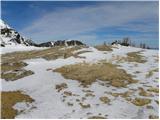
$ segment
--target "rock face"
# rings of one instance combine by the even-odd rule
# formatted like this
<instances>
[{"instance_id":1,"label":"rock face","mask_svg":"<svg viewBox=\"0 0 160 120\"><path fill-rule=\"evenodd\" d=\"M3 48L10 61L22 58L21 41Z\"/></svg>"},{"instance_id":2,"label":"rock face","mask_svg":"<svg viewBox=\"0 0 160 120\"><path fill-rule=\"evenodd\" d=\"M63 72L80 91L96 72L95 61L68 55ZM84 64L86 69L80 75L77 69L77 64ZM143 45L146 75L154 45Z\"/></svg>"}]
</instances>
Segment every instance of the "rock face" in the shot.
<instances>
[{"instance_id":1,"label":"rock face","mask_svg":"<svg viewBox=\"0 0 160 120\"><path fill-rule=\"evenodd\" d=\"M25 38L22 36L15 30L7 25L4 21L0 20L0 32L1 30L0 39L0 43L3 48L5 45L10 45L14 44L14 45L18 44L22 44L27 46L34 45L36 44L34 42L30 40Z\"/></svg>"},{"instance_id":2,"label":"rock face","mask_svg":"<svg viewBox=\"0 0 160 120\"><path fill-rule=\"evenodd\" d=\"M86 45L81 42L77 40L72 40L68 41L64 40L56 40L58 41L54 41L42 43L37 46L42 47L48 47L61 46L75 46Z\"/></svg>"}]
</instances>

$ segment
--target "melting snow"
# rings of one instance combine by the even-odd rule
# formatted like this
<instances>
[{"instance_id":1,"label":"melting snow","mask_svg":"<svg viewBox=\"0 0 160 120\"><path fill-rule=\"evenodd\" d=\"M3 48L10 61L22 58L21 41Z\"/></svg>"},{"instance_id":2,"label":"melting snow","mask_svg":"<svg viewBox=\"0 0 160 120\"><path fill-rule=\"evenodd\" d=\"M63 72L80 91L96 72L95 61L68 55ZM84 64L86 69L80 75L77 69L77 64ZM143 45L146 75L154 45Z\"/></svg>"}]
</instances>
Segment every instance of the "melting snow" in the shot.
<instances>
[{"instance_id":1,"label":"melting snow","mask_svg":"<svg viewBox=\"0 0 160 120\"><path fill-rule=\"evenodd\" d=\"M117 88L110 86L106 87L101 85L102 81L97 81L87 88L80 87L80 85L78 81L71 80L67 80L62 76L58 73L53 72L52 71L47 71L48 68L55 69L65 65L73 64L85 61L88 62L95 62L102 59L111 59L113 54L116 55L120 55L125 56L127 52L139 51L143 49L128 47L118 46L112 52L107 52L107 53L99 51L93 47L87 48L82 49L84 50L88 50L93 52L87 52L80 55L86 57L86 59L83 59L71 57L66 59L58 59L49 61L42 59L38 59L24 60L29 65L24 68L34 72L35 74L23 78L18 80L9 82L2 80L2 91L9 91L20 90L24 91L27 95L31 96L35 101L33 104L25 103L18 103L13 107L18 110L23 110L25 111L15 117L18 118L87 118L91 116L102 116L108 118L148 118L148 115L151 113L158 115L158 105L153 100L158 100L158 96L153 96L151 105L153 106L153 110L149 110L144 107L139 107L127 101L121 97L116 98L108 94L105 94L105 92L124 92L130 89L141 87L145 87L139 83L128 85L128 88ZM148 61L145 63L140 64L140 63L136 66L134 66L134 63L120 63L121 67L131 74L136 76L134 77L140 81L138 82L144 82L148 85L154 86L154 87L158 86L158 81L153 83L153 79L157 78L159 73L155 73L151 78L145 78L145 74L152 68L158 67L158 63L154 63L153 55L158 55L158 51L154 50L146 50L141 53L145 56ZM65 98L65 102L63 102L64 99L62 94L64 90L58 92L55 88L55 84L67 83L68 87L64 91L71 91L73 94L77 94L77 96L69 96ZM86 93L82 90L88 90L93 91L94 97L89 97L82 102L92 106L89 108L82 108L75 99L82 99ZM98 97L104 96L105 95L111 99L111 104L102 104ZM67 102L73 103L73 106L68 106ZM138 75L133 72L138 71L142 71ZM30 109L34 106L34 109ZM23 50L28 50L24 48Z\"/></svg>"}]
</instances>

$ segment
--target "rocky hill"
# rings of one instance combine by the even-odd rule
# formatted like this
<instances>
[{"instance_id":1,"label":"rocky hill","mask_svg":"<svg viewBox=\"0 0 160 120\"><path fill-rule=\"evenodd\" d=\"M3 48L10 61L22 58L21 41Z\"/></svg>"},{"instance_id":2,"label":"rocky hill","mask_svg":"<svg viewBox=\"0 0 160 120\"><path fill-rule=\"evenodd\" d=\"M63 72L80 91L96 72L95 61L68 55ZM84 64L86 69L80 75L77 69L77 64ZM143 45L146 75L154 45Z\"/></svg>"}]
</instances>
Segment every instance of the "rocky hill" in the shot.
<instances>
[{"instance_id":1,"label":"rocky hill","mask_svg":"<svg viewBox=\"0 0 160 120\"><path fill-rule=\"evenodd\" d=\"M35 44L34 42L29 39L27 39L20 35L20 33L19 33L14 29L12 28L8 25L2 20L0 20L0 28L1 32L0 37L0 43L2 47L5 47L5 45L13 45L22 44L28 46L34 46Z\"/></svg>"}]
</instances>

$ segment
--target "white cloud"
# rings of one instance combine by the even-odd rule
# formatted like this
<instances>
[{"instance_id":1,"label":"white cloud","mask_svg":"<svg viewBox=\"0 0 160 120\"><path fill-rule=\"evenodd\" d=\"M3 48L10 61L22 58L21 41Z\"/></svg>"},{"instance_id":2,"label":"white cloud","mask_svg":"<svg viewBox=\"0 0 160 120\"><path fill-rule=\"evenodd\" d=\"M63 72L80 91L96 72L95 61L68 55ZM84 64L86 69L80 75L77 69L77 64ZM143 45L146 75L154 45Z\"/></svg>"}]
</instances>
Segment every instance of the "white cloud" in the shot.
<instances>
[{"instance_id":1,"label":"white cloud","mask_svg":"<svg viewBox=\"0 0 160 120\"><path fill-rule=\"evenodd\" d=\"M26 28L25 28L21 31L25 36L30 37L34 40L45 40L62 39L73 38L74 40L73 36L79 36L84 33L100 29L105 27L107 28L114 27L118 27L128 30L128 29L138 31L145 32L147 28L149 30L153 30L158 26L153 26L152 24L148 24L148 26L144 25L134 26L134 24L132 25L126 25L129 23L136 21L144 21L151 20L152 22L158 20L158 2L152 2L147 3L143 2L133 2L135 3L128 2L120 4L108 4L85 7L79 8L66 8L61 10L53 11L52 11L47 14L46 14L41 18L34 21Z\"/></svg>"}]
</instances>

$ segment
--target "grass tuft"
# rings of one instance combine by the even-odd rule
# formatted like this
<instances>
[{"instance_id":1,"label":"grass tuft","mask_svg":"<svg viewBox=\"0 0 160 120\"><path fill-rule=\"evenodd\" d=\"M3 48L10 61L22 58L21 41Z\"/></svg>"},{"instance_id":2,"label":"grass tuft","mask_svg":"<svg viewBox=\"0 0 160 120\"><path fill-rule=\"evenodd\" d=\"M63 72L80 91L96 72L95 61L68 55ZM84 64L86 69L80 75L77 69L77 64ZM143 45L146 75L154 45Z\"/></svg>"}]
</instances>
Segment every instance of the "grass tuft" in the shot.
<instances>
[{"instance_id":1,"label":"grass tuft","mask_svg":"<svg viewBox=\"0 0 160 120\"><path fill-rule=\"evenodd\" d=\"M151 103L151 100L146 98L136 98L133 100L130 101L137 106L143 106Z\"/></svg>"},{"instance_id":2,"label":"grass tuft","mask_svg":"<svg viewBox=\"0 0 160 120\"><path fill-rule=\"evenodd\" d=\"M147 89L147 91L157 93L159 93L159 88L149 87L151 88Z\"/></svg>"},{"instance_id":3,"label":"grass tuft","mask_svg":"<svg viewBox=\"0 0 160 120\"><path fill-rule=\"evenodd\" d=\"M60 83L62 84L57 84L55 87L58 91L59 92L64 89L68 88L67 84L65 83Z\"/></svg>"},{"instance_id":4,"label":"grass tuft","mask_svg":"<svg viewBox=\"0 0 160 120\"><path fill-rule=\"evenodd\" d=\"M98 45L94 47L100 51L113 51L112 48L112 46L106 45Z\"/></svg>"},{"instance_id":5,"label":"grass tuft","mask_svg":"<svg viewBox=\"0 0 160 120\"><path fill-rule=\"evenodd\" d=\"M110 99L108 97L104 96L103 96L99 98L102 103L106 104L110 102Z\"/></svg>"},{"instance_id":6,"label":"grass tuft","mask_svg":"<svg viewBox=\"0 0 160 120\"><path fill-rule=\"evenodd\" d=\"M85 104L80 102L79 105L83 108L90 108L91 107L90 104Z\"/></svg>"},{"instance_id":7,"label":"grass tuft","mask_svg":"<svg viewBox=\"0 0 160 120\"><path fill-rule=\"evenodd\" d=\"M139 52L131 52L127 53L127 58L126 58L128 62L132 62L145 63L147 61L145 60L144 59L142 55L140 55L140 52L142 51L137 51Z\"/></svg>"},{"instance_id":8,"label":"grass tuft","mask_svg":"<svg viewBox=\"0 0 160 120\"><path fill-rule=\"evenodd\" d=\"M68 91L64 91L64 95L67 96L72 96L72 92Z\"/></svg>"},{"instance_id":9,"label":"grass tuft","mask_svg":"<svg viewBox=\"0 0 160 120\"><path fill-rule=\"evenodd\" d=\"M121 96L121 97L125 98L130 97L130 95L134 92L128 91L127 91L123 93L110 93L112 96L117 97Z\"/></svg>"}]
</instances>

